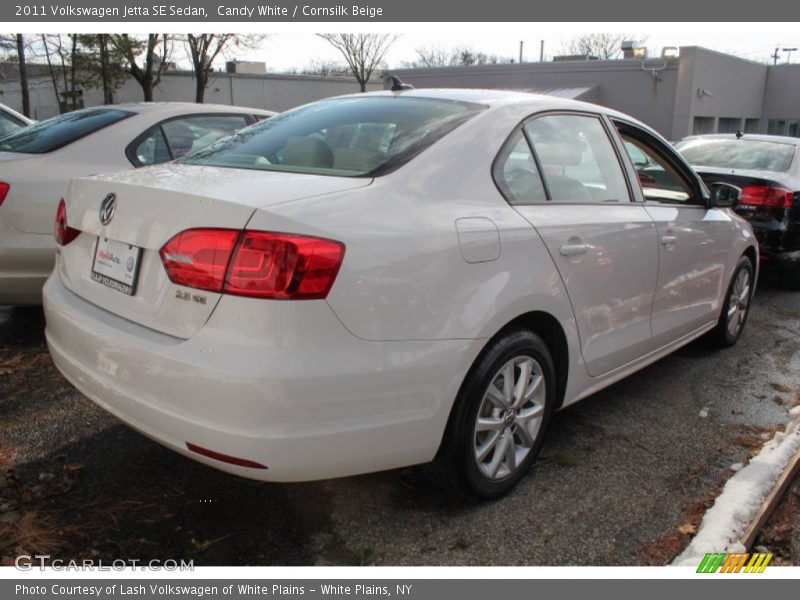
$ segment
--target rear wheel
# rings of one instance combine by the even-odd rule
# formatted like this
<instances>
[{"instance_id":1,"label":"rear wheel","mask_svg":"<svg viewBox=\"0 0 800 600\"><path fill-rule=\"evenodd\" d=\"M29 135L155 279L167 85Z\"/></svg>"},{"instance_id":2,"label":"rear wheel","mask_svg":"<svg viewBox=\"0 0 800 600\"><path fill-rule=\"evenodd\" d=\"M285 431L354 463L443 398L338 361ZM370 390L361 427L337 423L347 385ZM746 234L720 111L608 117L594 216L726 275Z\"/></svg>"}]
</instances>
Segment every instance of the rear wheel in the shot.
<instances>
[{"instance_id":1,"label":"rear wheel","mask_svg":"<svg viewBox=\"0 0 800 600\"><path fill-rule=\"evenodd\" d=\"M713 337L717 344L724 347L734 345L738 340L744 328L749 312L753 288L753 265L747 257L742 257L736 267L733 274L718 323L713 333Z\"/></svg>"},{"instance_id":2,"label":"rear wheel","mask_svg":"<svg viewBox=\"0 0 800 600\"><path fill-rule=\"evenodd\" d=\"M555 371L551 355L545 343L538 335L526 330L509 333L494 341L487 347L466 378L458 397L440 451L435 460L435 473L447 483L470 495L486 499L499 497L513 488L531 467L541 447L554 404L555 392Z\"/></svg>"}]
</instances>

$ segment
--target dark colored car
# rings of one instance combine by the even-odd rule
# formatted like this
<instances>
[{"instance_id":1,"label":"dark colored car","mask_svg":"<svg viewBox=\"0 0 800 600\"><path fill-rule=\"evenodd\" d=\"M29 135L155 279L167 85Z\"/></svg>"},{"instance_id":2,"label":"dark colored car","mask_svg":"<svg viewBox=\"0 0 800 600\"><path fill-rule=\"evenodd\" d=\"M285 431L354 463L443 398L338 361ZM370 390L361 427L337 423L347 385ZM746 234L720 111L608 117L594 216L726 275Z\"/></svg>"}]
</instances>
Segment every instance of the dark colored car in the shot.
<instances>
[{"instance_id":1,"label":"dark colored car","mask_svg":"<svg viewBox=\"0 0 800 600\"><path fill-rule=\"evenodd\" d=\"M762 267L781 270L782 281L787 287L800 290L800 138L737 133L695 136L686 138L677 143L676 147L707 184L722 181L742 188L741 199L735 210L751 223L759 244Z\"/></svg>"}]
</instances>

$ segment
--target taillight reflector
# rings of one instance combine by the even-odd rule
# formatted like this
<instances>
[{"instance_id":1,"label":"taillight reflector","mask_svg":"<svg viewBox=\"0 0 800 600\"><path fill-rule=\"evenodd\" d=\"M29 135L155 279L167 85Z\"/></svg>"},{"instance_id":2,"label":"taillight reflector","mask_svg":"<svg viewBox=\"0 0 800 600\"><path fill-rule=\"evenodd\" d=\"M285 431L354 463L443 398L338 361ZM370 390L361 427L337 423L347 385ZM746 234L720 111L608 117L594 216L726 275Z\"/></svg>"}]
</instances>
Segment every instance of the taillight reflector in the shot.
<instances>
[{"instance_id":1,"label":"taillight reflector","mask_svg":"<svg viewBox=\"0 0 800 600\"><path fill-rule=\"evenodd\" d=\"M1 207L10 189L10 185L9 184L4 182L0 182L0 205Z\"/></svg>"},{"instance_id":2,"label":"taillight reflector","mask_svg":"<svg viewBox=\"0 0 800 600\"><path fill-rule=\"evenodd\" d=\"M336 241L308 236L272 232L219 229L191 229L177 234L162 247L160 254L170 280L179 285L234 295L271 299L322 299L326 297L336 277L344 255L344 245Z\"/></svg>"},{"instance_id":3,"label":"taillight reflector","mask_svg":"<svg viewBox=\"0 0 800 600\"><path fill-rule=\"evenodd\" d=\"M187 442L186 443L187 449L197 454L223 462L238 466L259 469L267 469L267 466L252 460L232 456L224 454Z\"/></svg>"},{"instance_id":4,"label":"taillight reflector","mask_svg":"<svg viewBox=\"0 0 800 600\"><path fill-rule=\"evenodd\" d=\"M788 208L792 205L794 193L790 190L781 187L773 186L747 186L742 188L740 203L744 205L753 206L763 206L767 208Z\"/></svg>"},{"instance_id":5,"label":"taillight reflector","mask_svg":"<svg viewBox=\"0 0 800 600\"><path fill-rule=\"evenodd\" d=\"M68 226L66 207L63 197L59 202L54 223L54 238L58 245L65 246L79 236L80 230Z\"/></svg>"}]
</instances>

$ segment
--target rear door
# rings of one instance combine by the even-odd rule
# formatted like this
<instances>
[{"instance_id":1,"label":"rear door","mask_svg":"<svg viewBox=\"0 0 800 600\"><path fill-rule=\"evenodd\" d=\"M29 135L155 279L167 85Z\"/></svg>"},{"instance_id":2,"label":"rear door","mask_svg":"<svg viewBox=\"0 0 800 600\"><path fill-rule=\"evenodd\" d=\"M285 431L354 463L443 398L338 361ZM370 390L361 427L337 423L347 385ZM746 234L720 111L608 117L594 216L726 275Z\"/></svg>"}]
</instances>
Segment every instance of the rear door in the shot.
<instances>
[{"instance_id":1,"label":"rear door","mask_svg":"<svg viewBox=\"0 0 800 600\"><path fill-rule=\"evenodd\" d=\"M731 216L721 209L709 207L699 180L670 146L635 124L615 120L616 127L638 175L639 191L644 198L646 210L656 224L659 241L658 285L652 310L653 349L659 348L692 332L718 318L721 300L727 284L726 265L729 251L734 240L734 230L730 225Z\"/></svg>"},{"instance_id":2,"label":"rear door","mask_svg":"<svg viewBox=\"0 0 800 600\"><path fill-rule=\"evenodd\" d=\"M577 321L583 354L590 376L601 375L640 357L651 345L650 314L656 283L658 260L658 242L653 222L641 203L633 202L617 151L608 134L607 125L599 115L587 113L550 113L532 117L509 143L495 165L495 177L500 188L514 206L534 227L542 238L562 277Z\"/></svg>"}]
</instances>

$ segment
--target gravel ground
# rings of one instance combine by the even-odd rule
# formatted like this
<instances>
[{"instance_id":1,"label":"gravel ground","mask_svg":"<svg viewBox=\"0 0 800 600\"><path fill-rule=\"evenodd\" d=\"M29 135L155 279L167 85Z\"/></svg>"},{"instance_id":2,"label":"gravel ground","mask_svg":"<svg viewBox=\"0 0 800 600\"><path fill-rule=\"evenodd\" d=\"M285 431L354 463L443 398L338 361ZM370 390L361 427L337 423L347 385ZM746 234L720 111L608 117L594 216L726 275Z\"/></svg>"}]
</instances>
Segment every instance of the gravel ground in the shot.
<instances>
[{"instance_id":1,"label":"gravel ground","mask_svg":"<svg viewBox=\"0 0 800 600\"><path fill-rule=\"evenodd\" d=\"M800 297L765 278L759 286L745 334L735 348L715 352L699 341L637 374L556 415L538 465L512 494L494 503L480 505L453 498L430 483L418 468L305 484L263 484L223 474L167 451L105 414L67 384L51 364L44 345L42 310L0 308L0 468L0 558L7 564L19 553L46 552L57 558L193 559L197 565L360 565L600 565L665 564L682 549L734 464L742 461L787 420L787 411L800 400ZM800 564L796 550L785 561Z\"/></svg>"}]
</instances>

